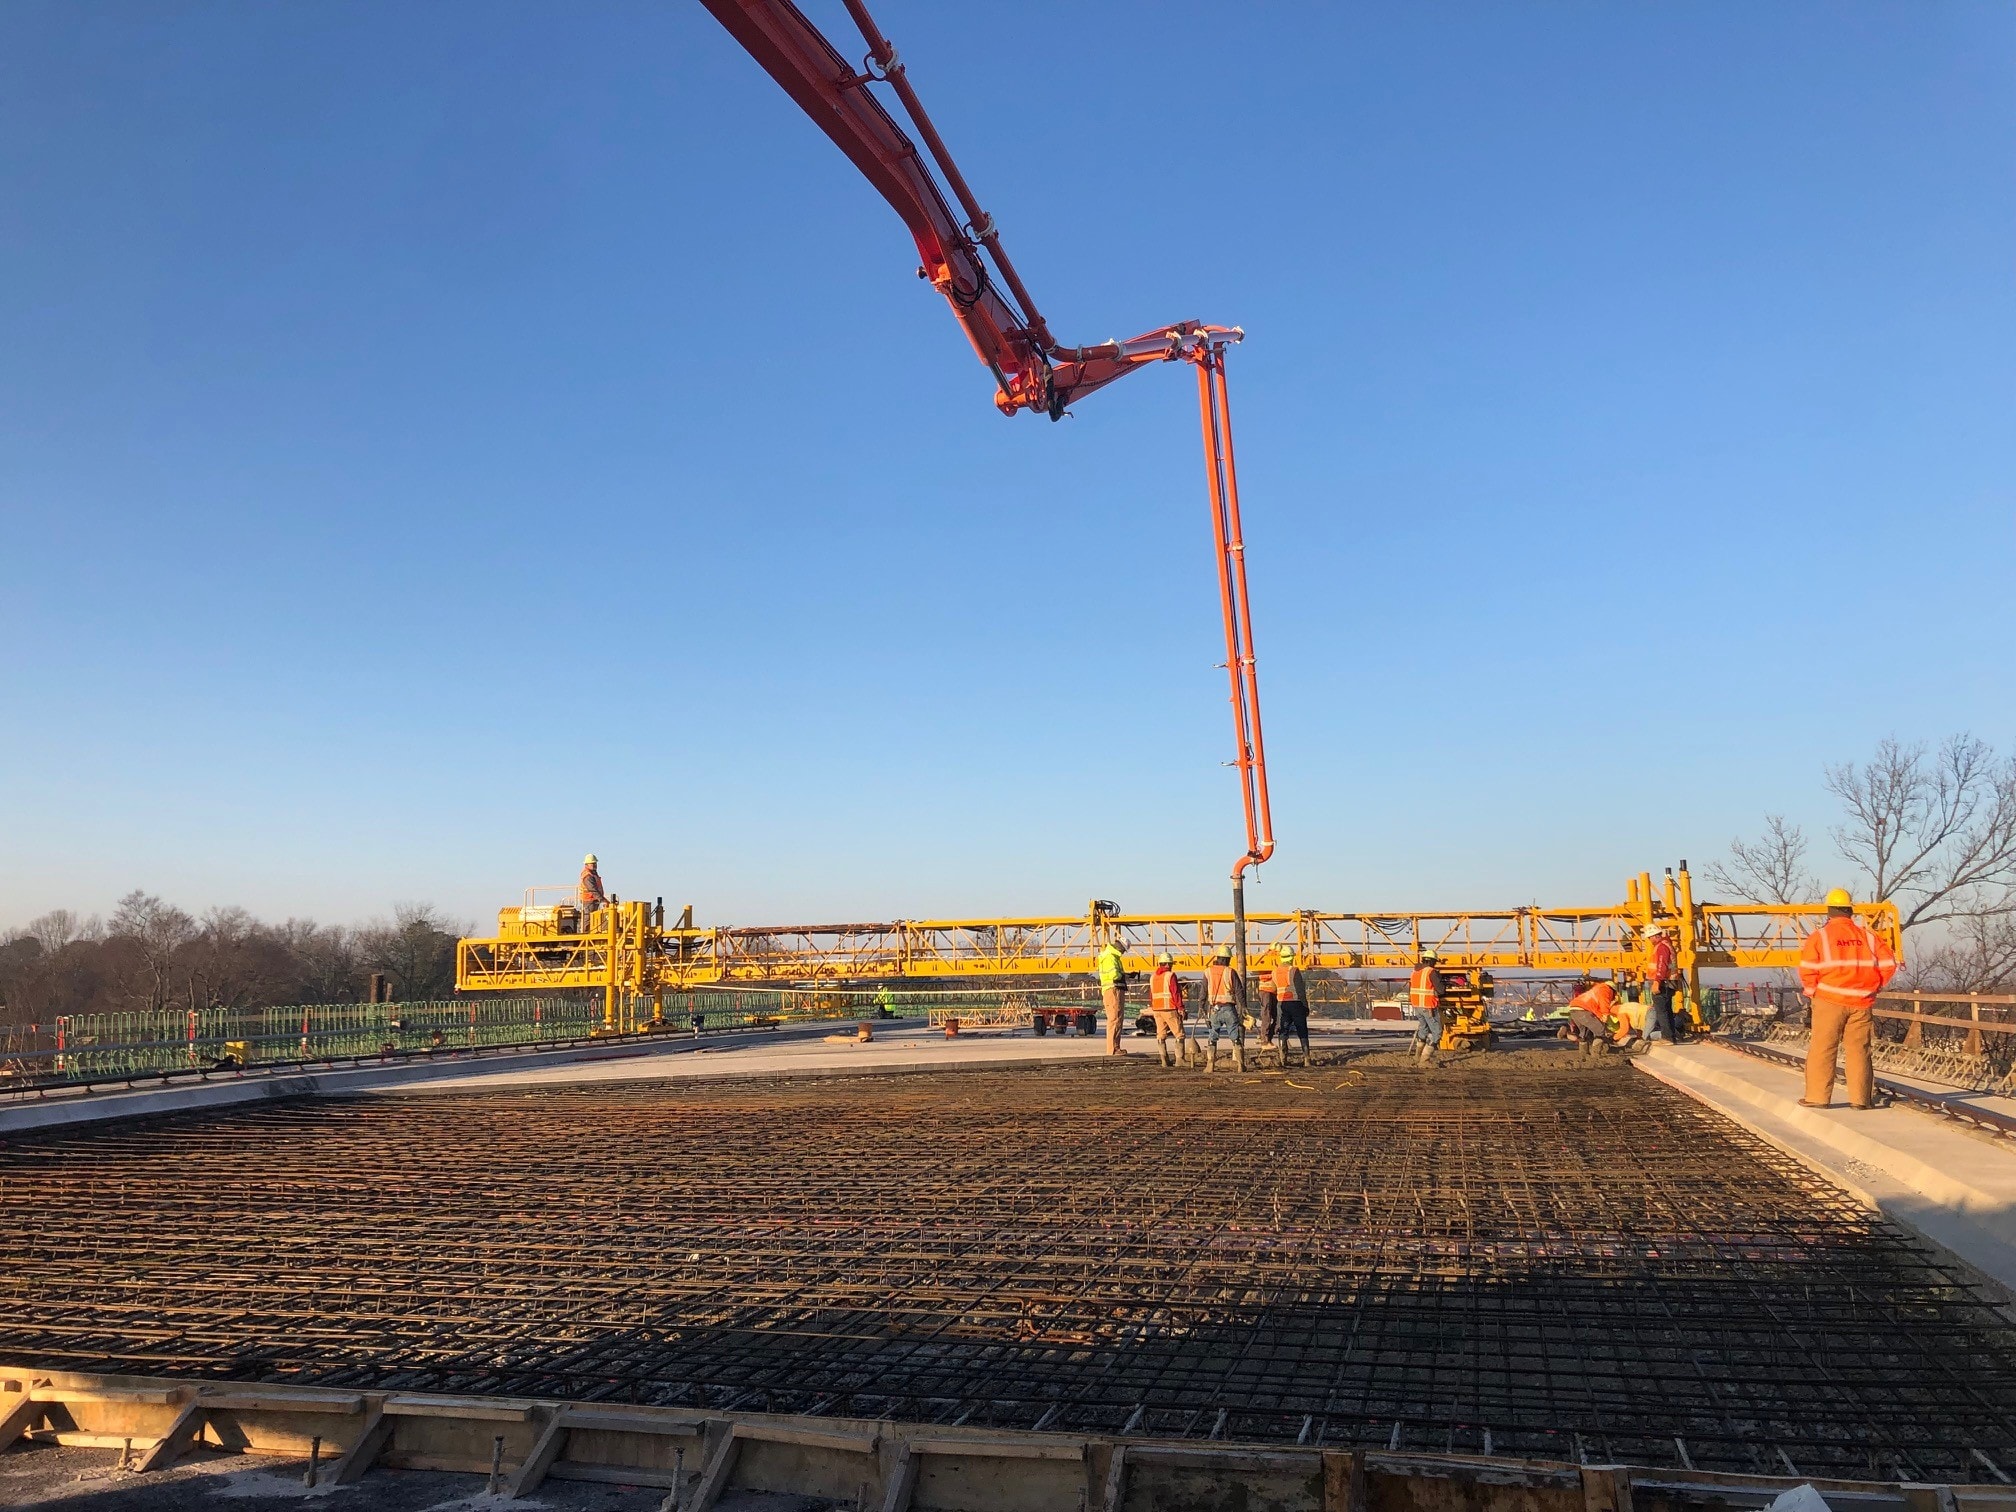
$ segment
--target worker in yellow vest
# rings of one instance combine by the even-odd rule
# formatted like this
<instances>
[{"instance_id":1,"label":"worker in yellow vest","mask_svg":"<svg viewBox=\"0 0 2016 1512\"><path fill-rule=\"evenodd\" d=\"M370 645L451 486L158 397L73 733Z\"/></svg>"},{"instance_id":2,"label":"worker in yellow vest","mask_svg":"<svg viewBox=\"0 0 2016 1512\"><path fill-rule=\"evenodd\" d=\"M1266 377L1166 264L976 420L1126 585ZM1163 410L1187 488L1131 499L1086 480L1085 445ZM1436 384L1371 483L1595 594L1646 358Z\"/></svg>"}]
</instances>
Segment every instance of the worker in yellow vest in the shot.
<instances>
[{"instance_id":1,"label":"worker in yellow vest","mask_svg":"<svg viewBox=\"0 0 2016 1512\"><path fill-rule=\"evenodd\" d=\"M1187 1044L1184 1025L1185 999L1183 981L1175 974L1173 954L1165 951L1159 955L1150 983L1151 1009L1156 1034L1158 1054L1165 1069L1180 1066L1187 1060ZM1170 1040L1174 1040L1174 1056L1172 1060Z\"/></svg>"},{"instance_id":2,"label":"worker in yellow vest","mask_svg":"<svg viewBox=\"0 0 2016 1512\"><path fill-rule=\"evenodd\" d=\"M1123 951L1118 941L1110 940L1099 951L1096 961L1096 969L1106 1021L1106 1036L1109 1055L1125 1055L1121 1042L1126 1011L1127 976Z\"/></svg>"},{"instance_id":3,"label":"worker in yellow vest","mask_svg":"<svg viewBox=\"0 0 2016 1512\"><path fill-rule=\"evenodd\" d=\"M1208 1073L1216 1071L1220 1036L1230 1038L1234 1070L1245 1072L1243 1011L1245 994L1243 978L1233 967L1229 950L1220 949L1207 967L1205 979L1209 1034L1204 1070Z\"/></svg>"}]
</instances>

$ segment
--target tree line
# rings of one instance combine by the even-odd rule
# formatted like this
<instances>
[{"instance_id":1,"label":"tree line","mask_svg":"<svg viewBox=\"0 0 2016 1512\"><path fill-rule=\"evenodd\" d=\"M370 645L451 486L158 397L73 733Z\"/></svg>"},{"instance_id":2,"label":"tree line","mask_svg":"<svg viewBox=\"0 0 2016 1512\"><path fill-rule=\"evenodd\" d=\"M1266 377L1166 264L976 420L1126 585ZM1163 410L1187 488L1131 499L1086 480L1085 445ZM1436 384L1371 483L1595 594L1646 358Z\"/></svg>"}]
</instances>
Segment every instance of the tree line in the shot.
<instances>
[{"instance_id":1,"label":"tree line","mask_svg":"<svg viewBox=\"0 0 2016 1512\"><path fill-rule=\"evenodd\" d=\"M214 908L198 917L141 890L121 898L109 918L86 917L58 908L0 936L0 1023L50 1023L59 1015L134 1010L236 1008L368 1000L372 975L385 975L397 1000L418 1001L448 997L455 987L455 941L466 931L427 904L398 904L389 918L357 926L327 925L298 918L270 924L237 907Z\"/></svg>"},{"instance_id":2,"label":"tree line","mask_svg":"<svg viewBox=\"0 0 2016 1512\"><path fill-rule=\"evenodd\" d=\"M1908 935L1907 967L1894 986L1942 991L1997 992L2016 990L2016 756L1999 757L1989 744L1965 732L1934 745L1884 739L1868 762L1823 767L1823 786L1840 805L1840 820L1827 832L1842 866L1830 872L1861 899L1893 902ZM1708 868L1709 880L1744 901L1811 902L1825 889L1809 863L1812 848L1802 827L1771 813L1757 839L1735 838L1727 860Z\"/></svg>"}]
</instances>

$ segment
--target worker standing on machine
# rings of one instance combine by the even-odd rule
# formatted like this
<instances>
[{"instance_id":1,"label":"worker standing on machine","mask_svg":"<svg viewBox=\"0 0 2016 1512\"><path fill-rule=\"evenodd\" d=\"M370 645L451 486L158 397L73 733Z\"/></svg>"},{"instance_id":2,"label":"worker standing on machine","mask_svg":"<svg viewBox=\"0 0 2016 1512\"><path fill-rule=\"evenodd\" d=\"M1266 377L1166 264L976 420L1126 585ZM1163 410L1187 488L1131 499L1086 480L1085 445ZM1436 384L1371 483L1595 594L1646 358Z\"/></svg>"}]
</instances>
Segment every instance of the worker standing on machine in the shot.
<instances>
[{"instance_id":1,"label":"worker standing on machine","mask_svg":"<svg viewBox=\"0 0 2016 1512\"><path fill-rule=\"evenodd\" d=\"M585 856L577 891L577 904L585 916L607 906L608 898L599 871L598 857L591 852Z\"/></svg>"},{"instance_id":2,"label":"worker standing on machine","mask_svg":"<svg viewBox=\"0 0 2016 1512\"><path fill-rule=\"evenodd\" d=\"M1185 1007L1183 984L1175 972L1173 955L1166 951L1159 954L1150 984L1151 1008L1156 1034L1158 1054L1165 1069L1182 1065L1187 1060L1187 1046L1184 1027ZM1171 1039L1176 1043L1173 1060L1168 1046Z\"/></svg>"},{"instance_id":3,"label":"worker standing on machine","mask_svg":"<svg viewBox=\"0 0 2016 1512\"><path fill-rule=\"evenodd\" d=\"M1676 982L1675 954L1669 933L1664 926L1653 925L1649 932L1648 962L1645 973L1645 982L1650 1006L1646 1037L1647 1041L1662 1038L1672 1042L1678 1039L1673 1008Z\"/></svg>"},{"instance_id":4,"label":"worker standing on machine","mask_svg":"<svg viewBox=\"0 0 2016 1512\"><path fill-rule=\"evenodd\" d=\"M1277 962L1271 974L1277 1004L1278 1026L1283 1066L1285 1070L1288 1041L1291 1035L1299 1039L1304 1066L1311 1061L1306 980L1296 961L1294 947L1284 944L1277 950Z\"/></svg>"},{"instance_id":5,"label":"worker standing on machine","mask_svg":"<svg viewBox=\"0 0 2016 1512\"><path fill-rule=\"evenodd\" d=\"M1098 953L1096 967L1106 1021L1106 1036L1109 1055L1122 1055L1126 1053L1121 1044L1126 1010L1127 975L1122 948L1116 940L1109 940Z\"/></svg>"},{"instance_id":6,"label":"worker standing on machine","mask_svg":"<svg viewBox=\"0 0 2016 1512\"><path fill-rule=\"evenodd\" d=\"M1850 1108L1867 1110L1878 1106L1873 1069L1873 1007L1876 996L1895 975L1901 964L1893 949L1870 928L1854 918L1852 900L1846 889L1834 888L1825 897L1828 921L1803 940L1799 975L1812 1004L1803 1107L1829 1107L1839 1050L1845 1063L1846 1089Z\"/></svg>"},{"instance_id":7,"label":"worker standing on machine","mask_svg":"<svg viewBox=\"0 0 2016 1512\"><path fill-rule=\"evenodd\" d=\"M1224 1035L1231 1040L1234 1069L1242 1073L1246 1070L1243 1043L1244 981L1232 965L1229 950L1219 949L1207 967L1205 979L1209 1034L1204 1070L1208 1073L1216 1070L1220 1036Z\"/></svg>"}]
</instances>

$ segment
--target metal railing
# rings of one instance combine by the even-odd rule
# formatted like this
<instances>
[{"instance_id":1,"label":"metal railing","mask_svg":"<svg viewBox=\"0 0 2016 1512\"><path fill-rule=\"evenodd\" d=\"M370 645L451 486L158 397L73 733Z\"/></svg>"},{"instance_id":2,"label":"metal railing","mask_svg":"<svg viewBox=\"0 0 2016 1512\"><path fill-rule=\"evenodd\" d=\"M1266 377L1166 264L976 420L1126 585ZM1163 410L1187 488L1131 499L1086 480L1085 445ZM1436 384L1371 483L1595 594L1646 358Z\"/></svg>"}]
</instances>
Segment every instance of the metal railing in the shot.
<instances>
[{"instance_id":1,"label":"metal railing","mask_svg":"<svg viewBox=\"0 0 2016 1512\"><path fill-rule=\"evenodd\" d=\"M345 1003L278 1007L145 1010L59 1016L50 1025L0 1026L0 1090L215 1070L230 1070L482 1049L531 1048L586 1040L605 1031L604 1006L598 994L578 997L474 998L405 1003ZM649 1003L631 1006L621 1027L628 1034L658 1031L729 1030L814 1020L840 1020L877 1015L885 1001L873 991L708 988L666 994L656 1018ZM1023 987L1012 992L941 990L893 992L886 1003L897 1016L910 1017L945 1009L997 1010L1007 998L1024 1004L1037 995ZM1084 992L1069 988L1056 996L1078 999Z\"/></svg>"}]
</instances>

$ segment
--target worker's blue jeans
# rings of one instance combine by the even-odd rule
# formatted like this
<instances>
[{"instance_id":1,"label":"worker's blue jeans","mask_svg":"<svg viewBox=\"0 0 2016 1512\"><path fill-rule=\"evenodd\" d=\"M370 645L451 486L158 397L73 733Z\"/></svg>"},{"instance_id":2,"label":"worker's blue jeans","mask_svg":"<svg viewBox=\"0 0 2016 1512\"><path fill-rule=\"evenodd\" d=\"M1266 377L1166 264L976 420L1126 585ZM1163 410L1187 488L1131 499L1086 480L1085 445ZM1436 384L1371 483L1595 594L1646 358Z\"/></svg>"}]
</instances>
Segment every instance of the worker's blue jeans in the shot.
<instances>
[{"instance_id":1,"label":"worker's blue jeans","mask_svg":"<svg viewBox=\"0 0 2016 1512\"><path fill-rule=\"evenodd\" d=\"M1441 1035L1441 1021L1439 1012L1423 1009L1415 1009L1413 1013L1417 1026L1414 1038L1419 1042L1438 1043Z\"/></svg>"},{"instance_id":2,"label":"worker's blue jeans","mask_svg":"<svg viewBox=\"0 0 2016 1512\"><path fill-rule=\"evenodd\" d=\"M1214 1048L1222 1037L1243 1045L1243 1016L1235 1005L1229 1003L1211 1004L1208 1023L1209 1042Z\"/></svg>"}]
</instances>

